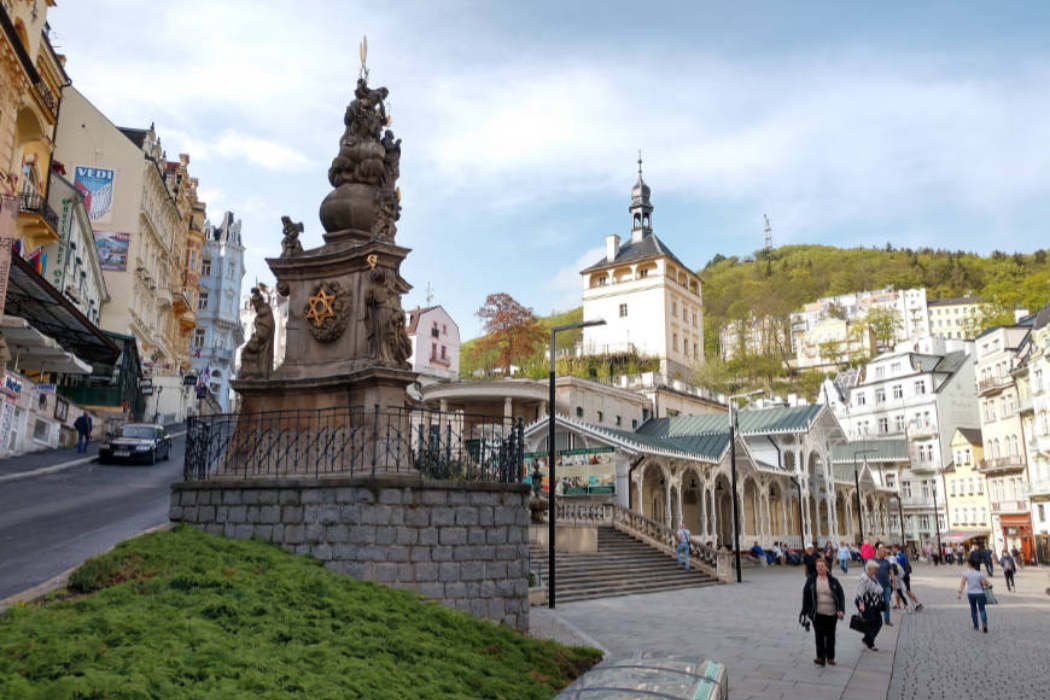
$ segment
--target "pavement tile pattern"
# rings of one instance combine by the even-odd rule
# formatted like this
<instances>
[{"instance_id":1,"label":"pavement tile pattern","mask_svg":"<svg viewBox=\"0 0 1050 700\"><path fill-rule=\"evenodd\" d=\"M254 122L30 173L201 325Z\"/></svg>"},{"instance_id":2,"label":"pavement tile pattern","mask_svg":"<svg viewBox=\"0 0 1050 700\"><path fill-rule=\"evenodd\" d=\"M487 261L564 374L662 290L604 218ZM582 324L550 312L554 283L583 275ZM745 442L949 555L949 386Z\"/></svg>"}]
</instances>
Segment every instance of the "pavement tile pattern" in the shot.
<instances>
[{"instance_id":1,"label":"pavement tile pattern","mask_svg":"<svg viewBox=\"0 0 1050 700\"><path fill-rule=\"evenodd\" d=\"M1046 664L1050 625L1049 569L1029 568L1018 574L1018 594L999 593L1000 605L989 607L991 631L988 635L971 632L967 602L954 599L960 576L958 568L916 565L911 584L926 608L917 614L891 610L892 627L883 627L876 642L879 652L863 650L859 635L840 622L837 632L837 666L817 667L813 662L815 652L813 636L798 625L803 578L798 568L755 569L745 572L745 583L559 604L556 615L605 647L615 657L647 651L677 655L695 654L727 663L733 700L757 698L839 698L861 700L892 698L1050 697L1050 666ZM847 615L853 612L852 595L860 570L855 566L841 579L847 595ZM996 591L1004 587L1001 573L995 577ZM1009 679L994 669L1009 669Z\"/></svg>"}]
</instances>

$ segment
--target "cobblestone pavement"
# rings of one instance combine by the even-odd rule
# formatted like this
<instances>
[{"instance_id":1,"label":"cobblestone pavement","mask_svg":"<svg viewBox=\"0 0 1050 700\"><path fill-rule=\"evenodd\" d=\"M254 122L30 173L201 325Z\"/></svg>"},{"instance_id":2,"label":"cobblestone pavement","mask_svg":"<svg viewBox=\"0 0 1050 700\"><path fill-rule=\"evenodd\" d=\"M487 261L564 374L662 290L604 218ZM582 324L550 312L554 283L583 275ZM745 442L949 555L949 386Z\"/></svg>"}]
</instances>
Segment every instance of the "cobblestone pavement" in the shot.
<instances>
[{"instance_id":1,"label":"cobblestone pavement","mask_svg":"<svg viewBox=\"0 0 1050 700\"><path fill-rule=\"evenodd\" d=\"M870 652L862 648L859 634L850 630L844 619L837 628L837 666L819 667L813 663L815 652L813 632L805 633L798 623L803 577L800 568L745 569L743 584L718 586L559 604L556 614L605 647L614 658L646 651L678 655L695 655L727 663L732 700L755 698L846 698L862 700L885 699L889 685L899 624L882 630L876 642L880 652ZM841 580L847 595L847 616L853 612L852 599L860 569L855 566ZM894 623L900 623L894 610Z\"/></svg>"},{"instance_id":2,"label":"cobblestone pavement","mask_svg":"<svg viewBox=\"0 0 1050 700\"><path fill-rule=\"evenodd\" d=\"M1031 567L1020 570L1016 577L1017 591L1009 594L999 566L991 579L999 604L987 607L989 634L974 632L965 595L961 601L955 600L961 577L961 567L916 567L912 577L913 589L927 608L915 615L906 616L901 632L889 692L889 698L919 699L934 698L1050 698L1050 650L1050 598L1045 591L1050 585L1050 569Z\"/></svg>"}]
</instances>

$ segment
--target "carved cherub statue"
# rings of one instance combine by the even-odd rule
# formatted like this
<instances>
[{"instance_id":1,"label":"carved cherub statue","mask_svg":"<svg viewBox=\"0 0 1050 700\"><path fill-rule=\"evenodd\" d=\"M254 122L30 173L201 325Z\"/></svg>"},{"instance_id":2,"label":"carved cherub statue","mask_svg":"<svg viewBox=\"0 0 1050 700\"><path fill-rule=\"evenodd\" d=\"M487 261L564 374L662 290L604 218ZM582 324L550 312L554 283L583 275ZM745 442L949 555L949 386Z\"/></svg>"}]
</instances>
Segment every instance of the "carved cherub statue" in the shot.
<instances>
[{"instance_id":1,"label":"carved cherub statue","mask_svg":"<svg viewBox=\"0 0 1050 700\"><path fill-rule=\"evenodd\" d=\"M301 222L293 222L289 216L286 215L281 217L284 236L282 240L282 252L281 257L289 257L303 253L303 247L299 240L299 236L305 228Z\"/></svg>"}]
</instances>

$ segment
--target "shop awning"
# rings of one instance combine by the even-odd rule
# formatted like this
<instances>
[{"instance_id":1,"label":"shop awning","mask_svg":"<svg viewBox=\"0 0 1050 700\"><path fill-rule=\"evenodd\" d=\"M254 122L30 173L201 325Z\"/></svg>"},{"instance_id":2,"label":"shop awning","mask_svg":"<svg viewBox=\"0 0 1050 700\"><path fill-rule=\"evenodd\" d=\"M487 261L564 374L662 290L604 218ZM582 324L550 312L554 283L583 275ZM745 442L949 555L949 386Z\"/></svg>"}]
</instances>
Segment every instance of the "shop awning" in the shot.
<instances>
[{"instance_id":1,"label":"shop awning","mask_svg":"<svg viewBox=\"0 0 1050 700\"><path fill-rule=\"evenodd\" d=\"M12 255L4 313L25 319L35 328L53 339L65 350L74 354L85 362L113 365L121 353L120 347L92 322L62 293L36 272L32 265L17 255Z\"/></svg>"},{"instance_id":2,"label":"shop awning","mask_svg":"<svg viewBox=\"0 0 1050 700\"><path fill-rule=\"evenodd\" d=\"M92 366L61 347L55 340L40 332L22 318L5 314L0 321L0 330L3 334L15 371L26 370L41 372L50 372L72 374L91 374Z\"/></svg>"},{"instance_id":3,"label":"shop awning","mask_svg":"<svg viewBox=\"0 0 1050 700\"><path fill-rule=\"evenodd\" d=\"M975 538L987 538L989 535L989 530L985 529L974 529L972 530L958 529L947 533L942 539L949 542L961 542Z\"/></svg>"}]
</instances>

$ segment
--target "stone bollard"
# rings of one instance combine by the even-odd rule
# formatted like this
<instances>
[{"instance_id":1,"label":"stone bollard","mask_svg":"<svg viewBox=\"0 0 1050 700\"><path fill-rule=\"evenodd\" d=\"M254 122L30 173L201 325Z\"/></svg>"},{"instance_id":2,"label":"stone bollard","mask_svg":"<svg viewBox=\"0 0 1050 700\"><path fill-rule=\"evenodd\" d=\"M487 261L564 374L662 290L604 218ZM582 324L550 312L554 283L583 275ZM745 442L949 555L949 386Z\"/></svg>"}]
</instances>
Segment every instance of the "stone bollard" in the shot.
<instances>
[{"instance_id":1,"label":"stone bollard","mask_svg":"<svg viewBox=\"0 0 1050 700\"><path fill-rule=\"evenodd\" d=\"M723 551L717 552L716 571L716 576L718 581L724 583L731 583L736 579L734 578L733 563L731 553Z\"/></svg>"}]
</instances>

